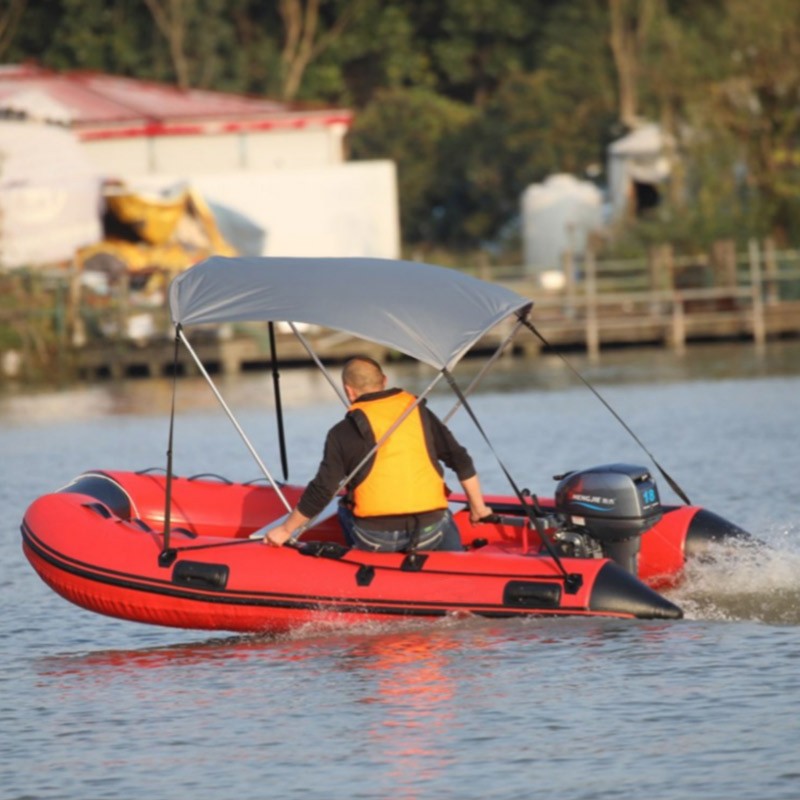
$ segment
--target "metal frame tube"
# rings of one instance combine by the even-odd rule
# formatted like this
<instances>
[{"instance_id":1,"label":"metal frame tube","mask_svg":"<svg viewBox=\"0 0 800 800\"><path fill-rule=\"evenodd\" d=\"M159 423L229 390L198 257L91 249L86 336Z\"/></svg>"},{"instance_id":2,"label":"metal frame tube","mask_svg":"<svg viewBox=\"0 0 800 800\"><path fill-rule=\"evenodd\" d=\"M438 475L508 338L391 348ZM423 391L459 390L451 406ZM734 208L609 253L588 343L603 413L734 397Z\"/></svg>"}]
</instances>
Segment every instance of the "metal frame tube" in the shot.
<instances>
[{"instance_id":1,"label":"metal frame tube","mask_svg":"<svg viewBox=\"0 0 800 800\"><path fill-rule=\"evenodd\" d=\"M204 366L183 332L179 327L178 335L219 402L261 470L278 495L287 511L292 511L292 506L288 501L275 480L251 443L211 378Z\"/></svg>"},{"instance_id":2,"label":"metal frame tube","mask_svg":"<svg viewBox=\"0 0 800 800\"><path fill-rule=\"evenodd\" d=\"M524 324L522 319L518 319L516 324L508 335L500 344L494 353L471 382L463 393L467 398L479 384L487 372L500 356L510 342L516 335L519 330ZM446 424L462 405L461 400L457 399L456 403L443 419Z\"/></svg>"},{"instance_id":3,"label":"metal frame tube","mask_svg":"<svg viewBox=\"0 0 800 800\"><path fill-rule=\"evenodd\" d=\"M337 384L303 335L297 328L294 322L289 322L288 324L292 331L314 361L336 393L346 408L350 405L342 389Z\"/></svg>"}]
</instances>

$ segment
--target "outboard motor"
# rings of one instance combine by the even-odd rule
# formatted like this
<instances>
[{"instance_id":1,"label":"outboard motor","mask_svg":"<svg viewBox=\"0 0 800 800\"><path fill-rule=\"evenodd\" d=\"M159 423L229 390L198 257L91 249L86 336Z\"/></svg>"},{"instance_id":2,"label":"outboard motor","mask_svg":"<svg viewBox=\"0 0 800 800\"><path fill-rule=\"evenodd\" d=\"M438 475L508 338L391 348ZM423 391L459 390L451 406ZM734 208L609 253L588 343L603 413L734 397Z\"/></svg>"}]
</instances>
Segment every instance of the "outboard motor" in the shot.
<instances>
[{"instance_id":1,"label":"outboard motor","mask_svg":"<svg viewBox=\"0 0 800 800\"><path fill-rule=\"evenodd\" d=\"M565 526L555 534L554 539L565 554L582 557L603 556L612 559L636 576L641 535L658 522L663 514L656 485L649 471L644 467L622 464L610 464L556 476L558 483L555 495L556 510L565 517Z\"/></svg>"}]
</instances>

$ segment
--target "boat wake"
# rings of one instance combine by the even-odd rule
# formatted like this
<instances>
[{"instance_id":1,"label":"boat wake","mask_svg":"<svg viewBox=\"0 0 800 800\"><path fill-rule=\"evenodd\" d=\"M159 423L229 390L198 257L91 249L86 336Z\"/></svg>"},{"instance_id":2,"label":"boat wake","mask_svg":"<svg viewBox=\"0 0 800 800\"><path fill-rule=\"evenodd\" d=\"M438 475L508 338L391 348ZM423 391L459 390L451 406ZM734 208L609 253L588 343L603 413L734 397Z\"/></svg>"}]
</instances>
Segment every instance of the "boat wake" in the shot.
<instances>
[{"instance_id":1,"label":"boat wake","mask_svg":"<svg viewBox=\"0 0 800 800\"><path fill-rule=\"evenodd\" d=\"M716 547L712 554L687 565L684 578L680 586L667 593L670 599L682 608L686 619L732 621L753 621L779 625L800 625L800 550L791 531L785 531L779 536L772 537L767 543L753 543L734 542Z\"/></svg>"}]
</instances>

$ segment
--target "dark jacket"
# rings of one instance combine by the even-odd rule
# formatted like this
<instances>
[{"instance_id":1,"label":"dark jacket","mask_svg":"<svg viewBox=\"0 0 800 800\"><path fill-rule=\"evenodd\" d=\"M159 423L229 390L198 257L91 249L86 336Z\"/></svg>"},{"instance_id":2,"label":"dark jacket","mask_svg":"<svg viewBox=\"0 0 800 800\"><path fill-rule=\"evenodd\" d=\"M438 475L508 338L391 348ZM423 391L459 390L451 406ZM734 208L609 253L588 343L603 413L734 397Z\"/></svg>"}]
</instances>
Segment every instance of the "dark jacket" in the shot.
<instances>
[{"instance_id":1,"label":"dark jacket","mask_svg":"<svg viewBox=\"0 0 800 800\"><path fill-rule=\"evenodd\" d=\"M316 475L308 485L298 503L298 510L307 517L312 518L322 511L333 496L342 480L361 462L375 444L371 428L363 413L357 410L347 413L344 419L331 428L326 437L323 457ZM435 414L429 410L424 401L419 406L427 447L436 463L442 462L454 472L460 481L473 477L476 473L471 456ZM358 402L366 402L398 393L400 389L391 389L383 391L362 395ZM351 483L356 486L369 471L374 455L359 471Z\"/></svg>"}]
</instances>

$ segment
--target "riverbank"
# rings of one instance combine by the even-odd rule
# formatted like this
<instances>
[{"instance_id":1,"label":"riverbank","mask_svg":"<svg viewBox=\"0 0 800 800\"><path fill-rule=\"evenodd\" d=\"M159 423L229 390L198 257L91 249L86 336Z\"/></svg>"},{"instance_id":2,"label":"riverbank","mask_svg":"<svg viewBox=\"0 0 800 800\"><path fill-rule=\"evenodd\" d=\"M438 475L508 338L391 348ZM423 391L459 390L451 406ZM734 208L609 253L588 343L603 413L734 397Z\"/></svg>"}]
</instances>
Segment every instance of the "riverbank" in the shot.
<instances>
[{"instance_id":1,"label":"riverbank","mask_svg":"<svg viewBox=\"0 0 800 800\"><path fill-rule=\"evenodd\" d=\"M584 351L565 354L570 366L604 394L607 387L622 386L640 387L681 383L793 378L800 375L800 340L770 341L762 348L747 342L697 343L682 353L659 347L606 349L599 360L592 360ZM8 381L0 389L0 427L50 422L54 419L80 421L120 415L156 416L169 414L172 401L172 378L164 377L74 382L57 387ZM531 358L518 357L500 359L481 383L480 390L501 394L534 391L541 395L570 390L586 395L585 405L588 410L597 405L588 390L558 355L541 354ZM338 400L318 368L301 366L280 370L283 408L307 408L330 404L338 414ZM226 401L236 410L255 409L260 415L274 403L271 375L267 372L251 371L214 377ZM201 375L184 375L179 382L177 401L181 413L218 413L220 404ZM393 362L386 367L392 383L416 393L425 388L430 378L429 371L411 362ZM462 385L469 383L485 364L483 359L463 360L456 374ZM433 391L432 403L436 404L440 395L446 398L444 411L449 410L450 388L442 386Z\"/></svg>"},{"instance_id":2,"label":"riverbank","mask_svg":"<svg viewBox=\"0 0 800 800\"><path fill-rule=\"evenodd\" d=\"M585 353L598 360L602 352L620 348L657 347L681 352L694 345L710 342L750 342L761 348L768 341L800 339L800 253L780 253L753 244L745 255L732 254L720 264L700 257L679 259L660 248L650 259L596 262L591 256L579 263L566 262L558 288L544 289L541 280L513 268L484 266L473 271L483 279L501 284L534 301L533 320L540 336L522 330L508 349L510 356L536 356L551 349ZM197 374L197 367L183 347L176 351L163 290L144 294L128 278L107 285L104 292L89 291L77 274L60 271L0 275L0 382L60 384L81 381ZM189 335L204 365L212 374L233 374L270 369L272 354L265 324L190 330ZM397 355L383 346L365 343L345 334L312 327L303 330L305 340L324 362L337 363L358 350L385 361L393 361ZM314 363L304 343L278 325L275 339L278 356L284 366L304 366ZM476 354L493 351L510 331L503 326L490 333L476 348Z\"/></svg>"}]
</instances>

